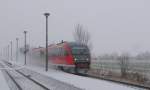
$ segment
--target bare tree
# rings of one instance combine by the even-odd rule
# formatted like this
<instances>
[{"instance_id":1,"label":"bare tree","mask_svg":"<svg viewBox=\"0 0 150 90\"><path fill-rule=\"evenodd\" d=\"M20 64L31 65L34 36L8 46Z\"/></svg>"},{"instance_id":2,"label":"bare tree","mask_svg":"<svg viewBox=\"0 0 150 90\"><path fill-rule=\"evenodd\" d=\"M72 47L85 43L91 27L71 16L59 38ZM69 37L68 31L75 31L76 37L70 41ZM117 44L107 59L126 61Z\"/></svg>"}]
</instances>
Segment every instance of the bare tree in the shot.
<instances>
[{"instance_id":1,"label":"bare tree","mask_svg":"<svg viewBox=\"0 0 150 90\"><path fill-rule=\"evenodd\" d=\"M88 31L84 30L83 25L79 24L78 23L75 27L74 37L75 41L84 45L87 45L91 50L92 45L90 41L91 37L90 38L90 33Z\"/></svg>"},{"instance_id":2,"label":"bare tree","mask_svg":"<svg viewBox=\"0 0 150 90\"><path fill-rule=\"evenodd\" d=\"M121 76L124 77L128 76L127 75L127 74L129 67L129 54L122 54L122 55L118 57L118 62L120 63L118 63L120 67L121 72Z\"/></svg>"}]
</instances>

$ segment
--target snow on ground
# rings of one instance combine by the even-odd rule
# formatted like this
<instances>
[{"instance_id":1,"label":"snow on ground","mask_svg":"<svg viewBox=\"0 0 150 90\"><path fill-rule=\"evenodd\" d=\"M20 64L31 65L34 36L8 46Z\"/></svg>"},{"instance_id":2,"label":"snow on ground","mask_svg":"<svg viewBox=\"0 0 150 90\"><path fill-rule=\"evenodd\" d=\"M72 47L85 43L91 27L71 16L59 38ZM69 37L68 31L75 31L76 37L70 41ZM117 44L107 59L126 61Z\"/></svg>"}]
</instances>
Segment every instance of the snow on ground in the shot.
<instances>
[{"instance_id":1,"label":"snow on ground","mask_svg":"<svg viewBox=\"0 0 150 90\"><path fill-rule=\"evenodd\" d=\"M83 89L86 90L137 90L137 88L130 87L125 85L115 83L102 80L91 78L80 76L75 75L67 73L54 69L53 70L49 64L49 69L47 73L45 70L45 60L41 58L37 57L31 57L34 55L28 55L27 58L27 65L23 66L24 67L26 68L37 72L50 77L63 82L70 84ZM17 65L20 65L22 68L22 66L24 63L24 56L20 54L20 56L17 62ZM16 63L16 61L17 60L12 60L15 61L15 62L12 63Z\"/></svg>"},{"instance_id":2,"label":"snow on ground","mask_svg":"<svg viewBox=\"0 0 150 90\"><path fill-rule=\"evenodd\" d=\"M30 66L26 66L26 68L33 70L37 72L48 76L54 78L63 82L68 83L80 88L87 90L135 90L137 89L133 88L123 85L110 82L102 80L95 79L81 76L74 75L59 71L50 69L49 70L48 72L43 71L43 68Z\"/></svg>"},{"instance_id":3,"label":"snow on ground","mask_svg":"<svg viewBox=\"0 0 150 90\"><path fill-rule=\"evenodd\" d=\"M0 90L10 90L6 81L3 75L2 71L0 71Z\"/></svg>"},{"instance_id":4,"label":"snow on ground","mask_svg":"<svg viewBox=\"0 0 150 90\"><path fill-rule=\"evenodd\" d=\"M28 65L22 66L26 68L37 72L50 77L63 82L70 84L83 89L86 90L137 90L137 88L130 87L125 85L115 83L102 80L95 79L81 76L79 76L67 73L57 70L51 69L49 65L49 69L47 73L45 70L45 60L38 60L36 57L36 59L29 57L27 60L28 63L26 64ZM24 59L23 58L19 58L21 59L17 60L21 62L16 62L18 63L16 64L22 64L24 63ZM17 63L15 62L13 62L13 63Z\"/></svg>"}]
</instances>

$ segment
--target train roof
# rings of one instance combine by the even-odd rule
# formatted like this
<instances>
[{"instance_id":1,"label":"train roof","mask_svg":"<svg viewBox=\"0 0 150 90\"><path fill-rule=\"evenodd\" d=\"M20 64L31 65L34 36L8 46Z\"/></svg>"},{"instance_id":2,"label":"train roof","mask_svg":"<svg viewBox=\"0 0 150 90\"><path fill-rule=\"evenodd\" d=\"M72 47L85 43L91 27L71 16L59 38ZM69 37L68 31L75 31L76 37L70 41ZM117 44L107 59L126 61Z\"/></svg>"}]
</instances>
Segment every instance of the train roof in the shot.
<instances>
[{"instance_id":1,"label":"train roof","mask_svg":"<svg viewBox=\"0 0 150 90\"><path fill-rule=\"evenodd\" d=\"M55 45L62 45L67 44L72 47L73 46L87 46L77 42L70 42L64 41ZM52 46L53 46L53 45L52 44Z\"/></svg>"},{"instance_id":2,"label":"train roof","mask_svg":"<svg viewBox=\"0 0 150 90\"><path fill-rule=\"evenodd\" d=\"M48 49L49 48L57 46L62 46L66 44L70 46L70 47L77 46L87 46L77 42L71 42L63 41L63 42L55 44L52 44L48 45ZM39 47L37 48L33 48L33 51L45 50L45 48L43 47Z\"/></svg>"},{"instance_id":3,"label":"train roof","mask_svg":"<svg viewBox=\"0 0 150 90\"><path fill-rule=\"evenodd\" d=\"M74 42L68 42L69 46L73 47L74 46L87 46L82 44L81 43L75 42Z\"/></svg>"}]
</instances>

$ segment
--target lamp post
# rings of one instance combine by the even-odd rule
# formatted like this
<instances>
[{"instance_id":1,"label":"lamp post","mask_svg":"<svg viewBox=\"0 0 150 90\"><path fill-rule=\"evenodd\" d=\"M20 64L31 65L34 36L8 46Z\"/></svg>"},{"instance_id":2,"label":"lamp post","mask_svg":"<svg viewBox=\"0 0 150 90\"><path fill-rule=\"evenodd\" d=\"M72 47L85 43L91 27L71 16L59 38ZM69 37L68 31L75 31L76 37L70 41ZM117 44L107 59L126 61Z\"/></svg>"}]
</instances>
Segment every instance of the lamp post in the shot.
<instances>
[{"instance_id":1,"label":"lamp post","mask_svg":"<svg viewBox=\"0 0 150 90\"><path fill-rule=\"evenodd\" d=\"M12 59L12 41L10 42L11 46L11 61Z\"/></svg>"},{"instance_id":2,"label":"lamp post","mask_svg":"<svg viewBox=\"0 0 150 90\"><path fill-rule=\"evenodd\" d=\"M9 62L9 45L8 45L7 49L8 48L7 50L8 60Z\"/></svg>"},{"instance_id":3,"label":"lamp post","mask_svg":"<svg viewBox=\"0 0 150 90\"><path fill-rule=\"evenodd\" d=\"M5 48L3 48L3 57L5 57Z\"/></svg>"},{"instance_id":4,"label":"lamp post","mask_svg":"<svg viewBox=\"0 0 150 90\"><path fill-rule=\"evenodd\" d=\"M8 57L6 55L7 51L6 53L6 48L4 46L3 50L3 54L4 58Z\"/></svg>"},{"instance_id":5,"label":"lamp post","mask_svg":"<svg viewBox=\"0 0 150 90\"><path fill-rule=\"evenodd\" d=\"M26 45L26 35L27 31L24 31L25 39L24 44L24 48L25 60L24 65L26 65L26 52L27 54Z\"/></svg>"},{"instance_id":6,"label":"lamp post","mask_svg":"<svg viewBox=\"0 0 150 90\"><path fill-rule=\"evenodd\" d=\"M46 63L45 70L48 71L48 16L51 14L49 13L44 13L44 14L46 18Z\"/></svg>"},{"instance_id":7,"label":"lamp post","mask_svg":"<svg viewBox=\"0 0 150 90\"><path fill-rule=\"evenodd\" d=\"M16 38L16 61L18 61L18 42L19 38Z\"/></svg>"}]
</instances>

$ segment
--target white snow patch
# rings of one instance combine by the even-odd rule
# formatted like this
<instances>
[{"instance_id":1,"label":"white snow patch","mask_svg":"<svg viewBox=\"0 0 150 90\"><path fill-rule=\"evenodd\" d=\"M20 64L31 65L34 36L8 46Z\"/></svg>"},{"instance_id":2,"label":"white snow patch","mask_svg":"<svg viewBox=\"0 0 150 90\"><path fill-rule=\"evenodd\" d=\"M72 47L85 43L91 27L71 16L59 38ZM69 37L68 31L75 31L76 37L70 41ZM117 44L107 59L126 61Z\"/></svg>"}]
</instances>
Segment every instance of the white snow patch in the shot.
<instances>
[{"instance_id":1,"label":"white snow patch","mask_svg":"<svg viewBox=\"0 0 150 90\"><path fill-rule=\"evenodd\" d=\"M115 83L102 80L95 79L81 76L77 76L77 75L70 74L63 72L51 69L48 70L48 72L44 71L44 68L29 66L25 67L27 68L42 74L56 79L66 83L71 84L77 87L87 90L138 90L134 88L133 88L123 85Z\"/></svg>"},{"instance_id":2,"label":"white snow patch","mask_svg":"<svg viewBox=\"0 0 150 90\"><path fill-rule=\"evenodd\" d=\"M86 90L136 90L139 88L135 88L120 84L115 83L102 80L96 79L80 76L75 75L67 73L57 70L56 70L49 68L48 72L45 71L45 60L41 60L37 58L35 59L29 56L27 65L24 66L20 64L23 64L24 60L24 59L20 57L20 58L17 63L23 68L24 67L26 68L42 74L50 77L63 82L70 84L83 89ZM15 61L14 63L16 63Z\"/></svg>"},{"instance_id":3,"label":"white snow patch","mask_svg":"<svg viewBox=\"0 0 150 90\"><path fill-rule=\"evenodd\" d=\"M0 90L10 90L6 81L4 77L2 72L0 70Z\"/></svg>"}]
</instances>

